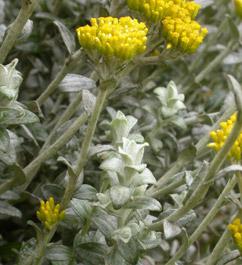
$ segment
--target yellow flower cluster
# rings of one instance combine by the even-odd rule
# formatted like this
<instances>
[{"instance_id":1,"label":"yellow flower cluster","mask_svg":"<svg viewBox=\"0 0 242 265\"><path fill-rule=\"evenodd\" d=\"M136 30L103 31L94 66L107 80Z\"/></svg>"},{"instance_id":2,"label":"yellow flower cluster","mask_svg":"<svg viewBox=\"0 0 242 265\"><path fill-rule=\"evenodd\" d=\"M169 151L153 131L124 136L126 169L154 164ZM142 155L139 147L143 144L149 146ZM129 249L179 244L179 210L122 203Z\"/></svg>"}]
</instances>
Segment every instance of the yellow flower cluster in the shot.
<instances>
[{"instance_id":1,"label":"yellow flower cluster","mask_svg":"<svg viewBox=\"0 0 242 265\"><path fill-rule=\"evenodd\" d=\"M184 53L194 53L203 41L208 32L206 28L202 28L200 24L195 21L188 18L184 19L167 17L163 21L163 32L164 36L168 42L169 43L168 48L171 47L170 48L174 47L178 49Z\"/></svg>"},{"instance_id":2,"label":"yellow flower cluster","mask_svg":"<svg viewBox=\"0 0 242 265\"><path fill-rule=\"evenodd\" d=\"M98 51L102 55L106 57L113 57L113 56L122 60L128 60L145 51L146 47L147 36L148 29L144 23L140 23L135 19L128 17L115 18L111 17L102 17L98 18L91 18L91 25L87 25L82 27L77 28L77 33L80 44L86 49L90 51Z\"/></svg>"},{"instance_id":3,"label":"yellow flower cluster","mask_svg":"<svg viewBox=\"0 0 242 265\"><path fill-rule=\"evenodd\" d=\"M237 113L234 113L227 121L223 122L220 123L220 129L213 131L210 132L210 137L212 138L213 142L208 144L208 147L213 149L216 151L220 150L223 146L232 129L237 117ZM242 134L241 132L239 136L233 145L228 155L228 158L231 159L238 161L241 159L242 141Z\"/></svg>"},{"instance_id":4,"label":"yellow flower cluster","mask_svg":"<svg viewBox=\"0 0 242 265\"><path fill-rule=\"evenodd\" d=\"M145 18L150 21L154 23L160 22L166 17L170 17L177 18L175 17L184 18L190 17L192 19L196 17L201 6L193 1L175 0L168 0L170 1L164 0L127 0L127 3L130 9L137 11L144 15Z\"/></svg>"},{"instance_id":5,"label":"yellow flower cluster","mask_svg":"<svg viewBox=\"0 0 242 265\"><path fill-rule=\"evenodd\" d=\"M42 222L47 229L51 230L52 227L60 221L63 220L65 215L64 211L60 211L60 204L56 204L55 206L55 202L53 197L50 197L48 201L44 202L42 199L41 202L40 208L37 212L37 215L38 219Z\"/></svg>"},{"instance_id":6,"label":"yellow flower cluster","mask_svg":"<svg viewBox=\"0 0 242 265\"><path fill-rule=\"evenodd\" d=\"M157 23L161 22L163 26L163 34L167 42L167 48L173 48L178 50L184 53L192 53L196 51L196 50L203 41L208 32L206 28L202 28L201 25L194 20L197 15L201 6L193 1L181 0L168 0L170 1L162 0L127 0L129 8L139 12L144 15L147 20L153 23Z\"/></svg>"},{"instance_id":7,"label":"yellow flower cluster","mask_svg":"<svg viewBox=\"0 0 242 265\"><path fill-rule=\"evenodd\" d=\"M232 223L228 225L228 228L232 234L234 241L240 251L242 251L242 226L241 222L239 218L235 218Z\"/></svg>"}]
</instances>

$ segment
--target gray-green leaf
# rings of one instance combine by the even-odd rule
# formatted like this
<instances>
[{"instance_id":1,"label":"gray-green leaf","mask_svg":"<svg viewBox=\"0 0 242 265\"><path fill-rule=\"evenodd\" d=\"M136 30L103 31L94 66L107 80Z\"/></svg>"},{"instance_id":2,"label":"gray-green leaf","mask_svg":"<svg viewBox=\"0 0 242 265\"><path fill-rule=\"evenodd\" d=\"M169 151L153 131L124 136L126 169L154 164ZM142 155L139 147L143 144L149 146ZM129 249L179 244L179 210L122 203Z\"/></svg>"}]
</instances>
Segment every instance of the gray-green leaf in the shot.
<instances>
[{"instance_id":1,"label":"gray-green leaf","mask_svg":"<svg viewBox=\"0 0 242 265\"><path fill-rule=\"evenodd\" d=\"M71 54L75 51L75 47L76 48L74 35L72 33L63 23L58 20L55 20L53 23L57 26L64 42L66 46L69 53Z\"/></svg>"}]
</instances>

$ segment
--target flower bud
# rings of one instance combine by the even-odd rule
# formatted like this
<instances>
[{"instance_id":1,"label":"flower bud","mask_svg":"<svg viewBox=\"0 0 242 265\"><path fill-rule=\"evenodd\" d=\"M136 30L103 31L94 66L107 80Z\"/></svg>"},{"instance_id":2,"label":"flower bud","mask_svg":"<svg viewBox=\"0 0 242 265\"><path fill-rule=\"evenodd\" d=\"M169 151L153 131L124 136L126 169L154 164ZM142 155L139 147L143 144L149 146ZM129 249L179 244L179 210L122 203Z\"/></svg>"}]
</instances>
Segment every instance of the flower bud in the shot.
<instances>
[{"instance_id":1,"label":"flower bud","mask_svg":"<svg viewBox=\"0 0 242 265\"><path fill-rule=\"evenodd\" d=\"M42 223L47 230L51 230L59 221L63 220L65 216L65 212L64 211L60 209L60 204L56 204L53 197L50 197L46 202L42 200L41 200L39 209L36 213L36 214L38 218Z\"/></svg>"},{"instance_id":2,"label":"flower bud","mask_svg":"<svg viewBox=\"0 0 242 265\"><path fill-rule=\"evenodd\" d=\"M147 34L148 30L145 24L129 17L114 18L112 17L101 17L99 18L92 18L90 22L91 26L88 25L77 28L76 32L80 43L83 48L92 53L95 51L106 58L110 58L115 57L121 60L129 60L138 55L144 52L146 48Z\"/></svg>"}]
</instances>

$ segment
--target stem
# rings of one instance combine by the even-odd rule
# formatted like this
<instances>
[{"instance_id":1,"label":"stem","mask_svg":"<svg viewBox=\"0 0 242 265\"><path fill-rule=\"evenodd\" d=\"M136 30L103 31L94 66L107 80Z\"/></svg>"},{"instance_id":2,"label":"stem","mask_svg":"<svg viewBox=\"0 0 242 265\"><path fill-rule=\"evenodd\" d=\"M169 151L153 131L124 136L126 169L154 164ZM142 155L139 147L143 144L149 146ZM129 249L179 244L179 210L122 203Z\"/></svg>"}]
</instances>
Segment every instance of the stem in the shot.
<instances>
[{"instance_id":1,"label":"stem","mask_svg":"<svg viewBox=\"0 0 242 265\"><path fill-rule=\"evenodd\" d=\"M212 181L211 181L214 177L216 173L220 168L225 160L229 151L234 143L238 137L240 133L242 126L240 119L237 119L231 132L225 143L218 153L216 155L212 161L210 165L204 178L203 179L184 205L175 212L168 216L167 220L172 221L170 222L175 222L181 217L185 215L189 210L193 208L203 199L212 183ZM151 225L152 229L160 229L162 225L163 221L164 220L161 220Z\"/></svg>"},{"instance_id":2,"label":"stem","mask_svg":"<svg viewBox=\"0 0 242 265\"><path fill-rule=\"evenodd\" d=\"M235 185L237 181L237 180L236 176L233 176L232 180L229 180L223 191L218 198L216 202L202 222L199 226L193 233L190 237L187 244L186 243L186 247L181 247L177 253L165 264L167 265L172 265L182 257L189 246L195 242L206 228L212 221L217 213L220 209L224 201L226 195L232 190Z\"/></svg>"},{"instance_id":3,"label":"stem","mask_svg":"<svg viewBox=\"0 0 242 265\"><path fill-rule=\"evenodd\" d=\"M183 158L182 162L178 156L178 158L176 162L174 162L173 166L162 176L160 178L155 185L151 186L148 190L151 195L151 197L153 193L157 191L163 186L176 174L187 164L194 159L194 155L189 157ZM202 156L204 152L208 149L206 146L209 140L209 136L205 135L196 145L197 154L196 155L197 157ZM214 125L212 128L213 130L219 127L220 122L225 120L231 116L235 111L236 110L235 106L231 106Z\"/></svg>"},{"instance_id":4,"label":"stem","mask_svg":"<svg viewBox=\"0 0 242 265\"><path fill-rule=\"evenodd\" d=\"M44 230L42 235L38 238L37 242L33 255L28 258L23 260L23 259L19 261L18 265L42 265L43 259L44 258L46 249L48 244L51 240L56 231L57 226L56 228L56 226L51 229L53 230L48 231Z\"/></svg>"},{"instance_id":5,"label":"stem","mask_svg":"<svg viewBox=\"0 0 242 265\"><path fill-rule=\"evenodd\" d=\"M240 200L242 204L242 177L241 172L237 172L236 177L237 175L237 181L239 189L240 195Z\"/></svg>"},{"instance_id":6,"label":"stem","mask_svg":"<svg viewBox=\"0 0 242 265\"><path fill-rule=\"evenodd\" d=\"M55 0L53 6L53 13L57 16L60 10L61 6L63 2L63 0Z\"/></svg>"},{"instance_id":7,"label":"stem","mask_svg":"<svg viewBox=\"0 0 242 265\"><path fill-rule=\"evenodd\" d=\"M224 58L227 57L227 56L235 46L237 46L237 42L235 45L235 41L234 40L230 42L226 48L207 65L195 78L195 82L198 83L202 81L217 65L219 65Z\"/></svg>"},{"instance_id":8,"label":"stem","mask_svg":"<svg viewBox=\"0 0 242 265\"><path fill-rule=\"evenodd\" d=\"M36 100L40 107L48 98L57 88L60 83L64 78L71 70L74 65L75 67L75 65L80 58L82 51L80 48L78 51L71 55L66 59L64 64L60 70L57 74L55 78L49 85L43 93L39 96L37 100Z\"/></svg>"},{"instance_id":9,"label":"stem","mask_svg":"<svg viewBox=\"0 0 242 265\"><path fill-rule=\"evenodd\" d=\"M190 67L189 66L189 71L190 73L194 71L194 69L198 68L200 66L204 59L204 55L207 51L210 46L216 41L217 41L219 37L224 30L226 30L226 27L228 23L228 19L224 20L223 20L219 27L217 31L212 37L206 41L205 45L201 53L199 53L199 57L198 55L194 61L193 59L193 61Z\"/></svg>"},{"instance_id":10,"label":"stem","mask_svg":"<svg viewBox=\"0 0 242 265\"><path fill-rule=\"evenodd\" d=\"M152 197L156 198L160 198L170 193L180 186L185 183L185 179L183 178L179 178L181 179L176 180L171 183L167 185L163 185L165 186L157 190L152 193L151 194Z\"/></svg>"},{"instance_id":11,"label":"stem","mask_svg":"<svg viewBox=\"0 0 242 265\"><path fill-rule=\"evenodd\" d=\"M195 83L199 83L206 77L211 73L211 71L219 65L225 57L227 57L232 50L238 46L238 43L233 40L229 42L227 47L210 62L195 78ZM186 94L188 93L191 87L189 84L188 86L183 89Z\"/></svg>"},{"instance_id":12,"label":"stem","mask_svg":"<svg viewBox=\"0 0 242 265\"><path fill-rule=\"evenodd\" d=\"M27 180L23 187L21 187L21 190L25 190L31 182L36 172L36 171L42 163L51 157L61 148L68 142L84 123L86 122L88 115L87 113L83 113L80 117L76 119L73 123L66 131L57 141L47 148L34 159L28 166L24 168L24 173L26 174Z\"/></svg>"},{"instance_id":13,"label":"stem","mask_svg":"<svg viewBox=\"0 0 242 265\"><path fill-rule=\"evenodd\" d=\"M62 208L66 208L70 201L75 190L76 184L78 180L78 178L87 162L88 158L88 154L89 150L92 140L97 124L99 118L109 91L109 87L106 82L104 82L100 85L98 94L92 115L89 121L85 136L82 143L81 152L77 162L77 164L74 171L75 171L75 176L70 177L68 185L65 191L63 199L61 205L62 203Z\"/></svg>"},{"instance_id":14,"label":"stem","mask_svg":"<svg viewBox=\"0 0 242 265\"><path fill-rule=\"evenodd\" d=\"M217 243L215 247L212 252L208 258L207 262L205 263L208 265L215 265L218 260L223 252L224 252L224 248L225 248L228 242L230 237L231 237L230 233L228 229L226 229L221 237Z\"/></svg>"},{"instance_id":15,"label":"stem","mask_svg":"<svg viewBox=\"0 0 242 265\"><path fill-rule=\"evenodd\" d=\"M38 242L38 245L36 247L36 257L33 263L33 265L41 265L45 254L45 251L47 247L48 242L50 241L53 235L52 229L51 231L45 234L40 242Z\"/></svg>"},{"instance_id":16,"label":"stem","mask_svg":"<svg viewBox=\"0 0 242 265\"><path fill-rule=\"evenodd\" d=\"M119 6L119 1L117 0L112 0L110 5L109 14L114 17L117 16L118 12L116 11L119 11L120 7Z\"/></svg>"},{"instance_id":17,"label":"stem","mask_svg":"<svg viewBox=\"0 0 242 265\"><path fill-rule=\"evenodd\" d=\"M205 196L209 188L209 187L212 183L211 181L224 162L226 158L228 153L239 135L242 127L242 123L240 123L237 119L234 126L232 131L226 141L224 145L216 155L212 161L210 167L209 165L208 171L202 182L200 182L198 186L193 193L184 206L179 209L173 214L169 216L169 220L171 221L175 221L188 212L191 208L195 207L200 200Z\"/></svg>"},{"instance_id":18,"label":"stem","mask_svg":"<svg viewBox=\"0 0 242 265\"><path fill-rule=\"evenodd\" d=\"M21 4L21 8L18 15L14 21L10 26L6 36L0 48L0 64L2 64L5 60L10 51L13 47L17 39L21 33L28 19L29 19L33 12L37 1L35 0L22 0Z\"/></svg>"},{"instance_id":19,"label":"stem","mask_svg":"<svg viewBox=\"0 0 242 265\"><path fill-rule=\"evenodd\" d=\"M92 115L90 119L86 133L82 145L82 150L78 162L75 172L77 177L70 177L69 182L64 195L61 205L65 209L69 202L74 192L77 180L87 160L89 148L96 128L97 122L104 105L108 92L108 86L105 86L105 83L100 85L99 93L95 105ZM43 259L47 244L49 243L56 231L56 226L48 234L45 238L44 242L36 247L37 257L35 263L23 264L26 265L41 265ZM31 163L28 167L28 171L31 171L31 167L35 168L34 162L36 159ZM48 151L53 145L47 149L42 153L45 153L44 157L46 157L50 151ZM72 125L68 131L73 131ZM85 121L87 118L87 113L85 116ZM57 141L61 142L60 137ZM37 158L39 161L42 158ZM78 128L81 126L79 124Z\"/></svg>"},{"instance_id":20,"label":"stem","mask_svg":"<svg viewBox=\"0 0 242 265\"><path fill-rule=\"evenodd\" d=\"M179 158L178 159L170 169L158 180L154 187L153 186L149 189L148 189L150 194L157 191L158 190L162 187L164 187L170 179L182 169L186 164L190 162L191 158L188 156L184 157L183 159L183 157Z\"/></svg>"},{"instance_id":21,"label":"stem","mask_svg":"<svg viewBox=\"0 0 242 265\"><path fill-rule=\"evenodd\" d=\"M48 137L40 151L41 152L48 147L52 140L58 128L64 123L70 119L75 112L76 110L79 105L82 98L82 93L78 93L73 101L67 108L64 112L59 119L51 132Z\"/></svg>"},{"instance_id":22,"label":"stem","mask_svg":"<svg viewBox=\"0 0 242 265\"><path fill-rule=\"evenodd\" d=\"M11 180L6 180L6 182L2 183L0 186L0 195L4 193L9 190L11 190L14 186L14 179L9 179Z\"/></svg>"}]
</instances>

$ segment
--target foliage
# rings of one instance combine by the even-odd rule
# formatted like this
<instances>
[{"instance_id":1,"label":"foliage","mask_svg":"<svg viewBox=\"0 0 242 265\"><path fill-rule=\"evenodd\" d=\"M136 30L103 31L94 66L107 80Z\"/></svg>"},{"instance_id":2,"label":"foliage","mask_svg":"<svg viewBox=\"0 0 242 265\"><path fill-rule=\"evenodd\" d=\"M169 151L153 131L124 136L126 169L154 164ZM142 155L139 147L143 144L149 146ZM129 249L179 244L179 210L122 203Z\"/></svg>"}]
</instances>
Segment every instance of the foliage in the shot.
<instances>
[{"instance_id":1,"label":"foliage","mask_svg":"<svg viewBox=\"0 0 242 265\"><path fill-rule=\"evenodd\" d=\"M241 264L241 258L236 246L236 228L230 233L226 226L241 217L241 201L242 195L240 152L235 161L226 159L234 146L241 129L241 69L241 22L238 14L238 0L235 7L230 0L196 0L202 6L197 17L198 5L192 4L195 11L188 15L196 19L193 30L202 25L204 39L196 39L200 43L191 49L192 33L188 25L179 32L180 43L172 34L168 39L162 28L170 18L160 21L161 14L149 12L142 5L147 1L104 0L40 1L32 7L35 1L0 1L0 50L10 33L18 30L13 22L23 6L31 2L31 8L21 14L26 20L5 58L0 65L0 264L99 265L210 264ZM108 42L113 31L104 26L100 38L107 33L102 44L106 52L104 58L101 51L80 46L75 29L91 28L89 19L101 17L128 17L145 23L149 29L146 46L147 50L143 53L146 30L142 33L142 41L135 35L135 43L130 38L126 47L122 31L117 31L119 39L112 38L115 47L115 56L123 60L113 58ZM58 214L62 214L62 218L57 218L53 209L46 213L46 207L42 207L42 223L51 217L54 221L47 230L35 216L41 204L53 197L58 204ZM207 146L211 141L210 130L220 135L221 144L216 153ZM233 127L229 123L225 137L218 130L235 111L238 115ZM181 37L184 30L189 37L190 50ZM133 55L128 57L128 48L132 48L135 44ZM97 41L88 33L93 47ZM122 55L119 50L121 46L127 48ZM187 55L188 50L194 53Z\"/></svg>"}]
</instances>

